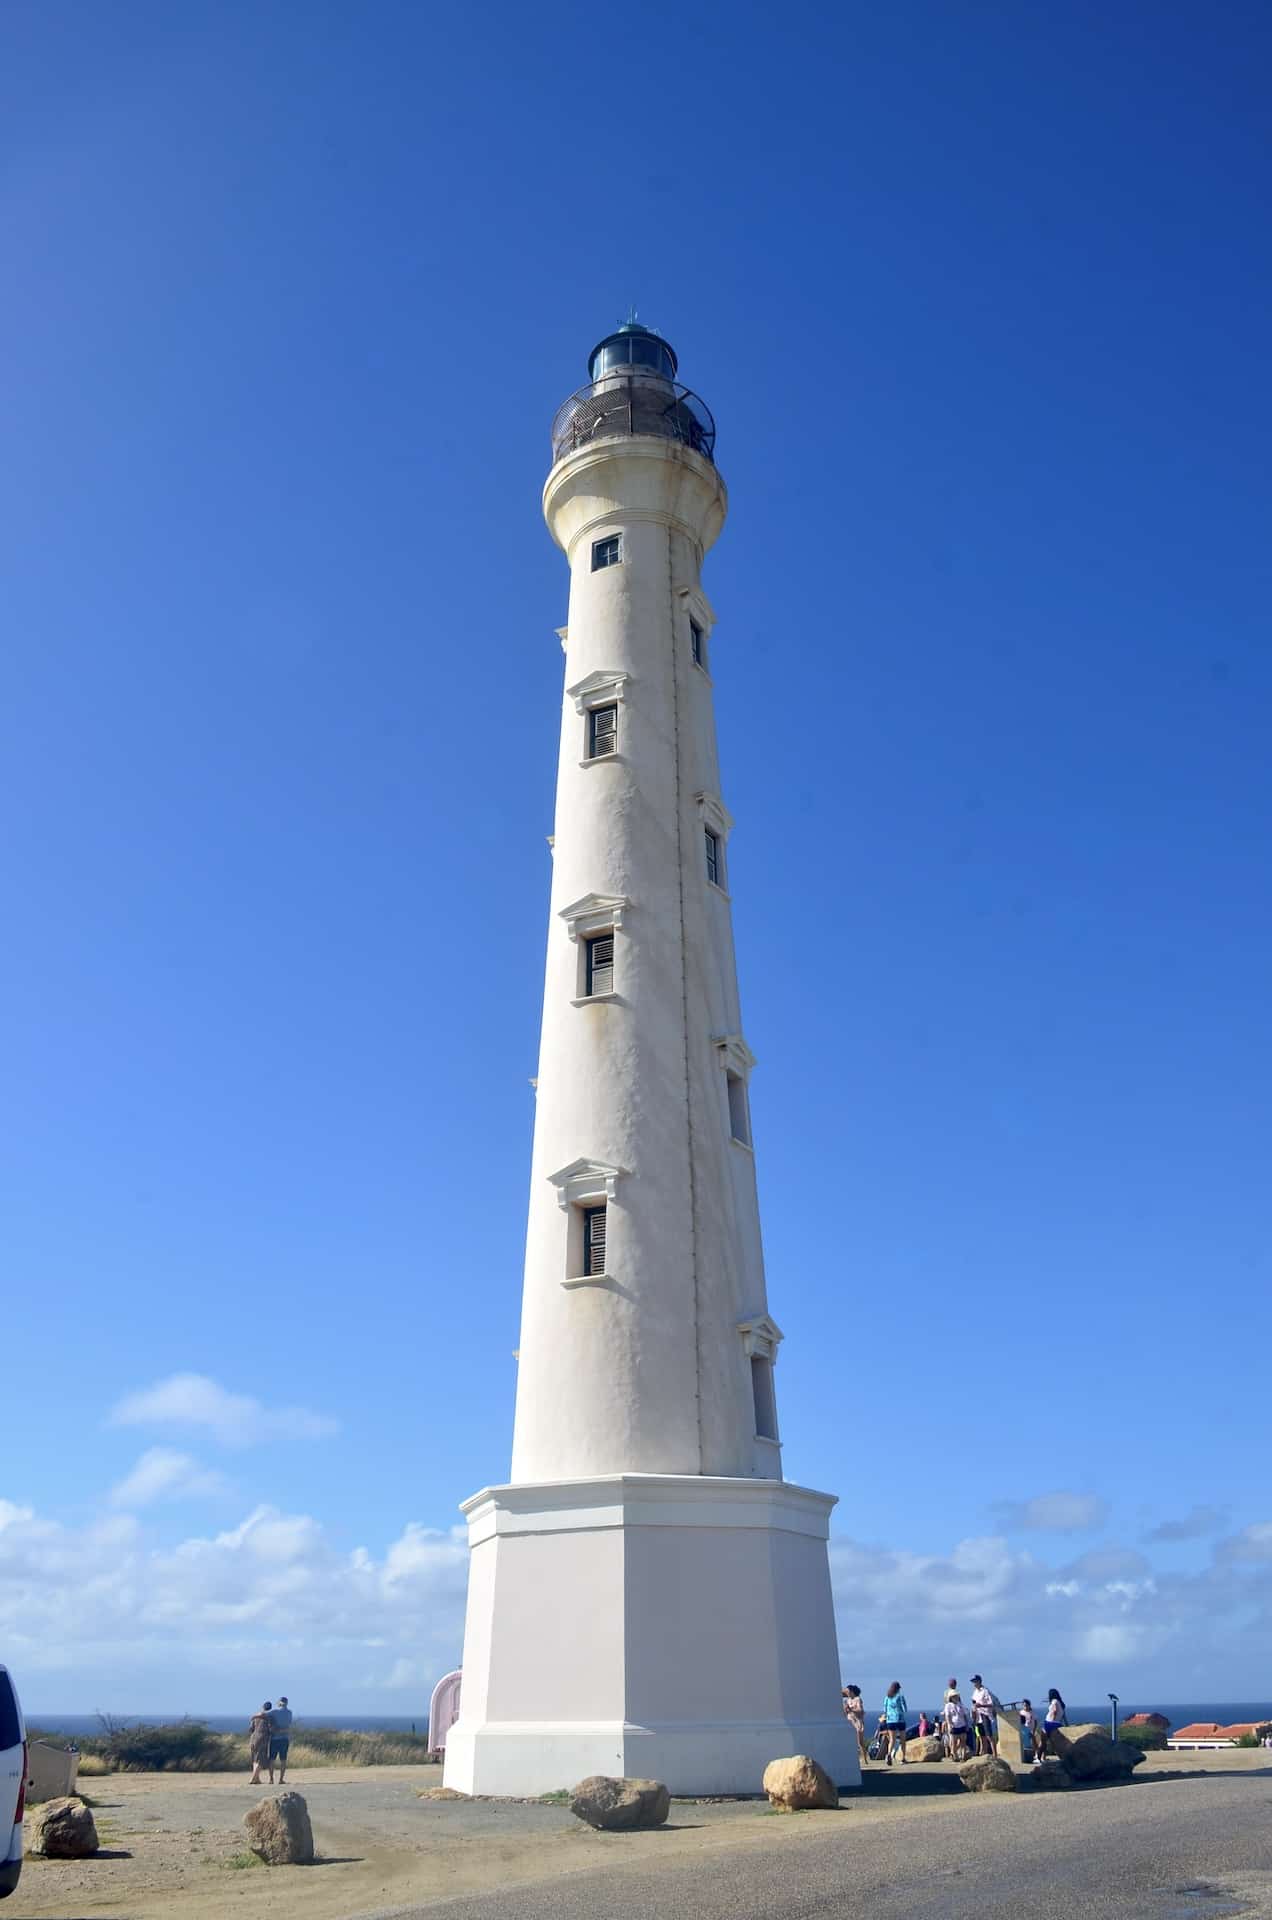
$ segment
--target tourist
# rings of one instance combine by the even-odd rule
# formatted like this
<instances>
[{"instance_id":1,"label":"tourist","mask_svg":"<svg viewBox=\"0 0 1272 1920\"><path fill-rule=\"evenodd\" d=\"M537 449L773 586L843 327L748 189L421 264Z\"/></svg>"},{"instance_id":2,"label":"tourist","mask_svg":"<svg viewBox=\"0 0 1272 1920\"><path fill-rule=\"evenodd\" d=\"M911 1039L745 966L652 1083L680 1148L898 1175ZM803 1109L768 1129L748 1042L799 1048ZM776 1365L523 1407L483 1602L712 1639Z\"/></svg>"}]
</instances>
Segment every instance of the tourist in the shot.
<instances>
[{"instance_id":1,"label":"tourist","mask_svg":"<svg viewBox=\"0 0 1272 1920\"><path fill-rule=\"evenodd\" d=\"M1022 1731L1027 1737L1029 1755L1022 1753L1022 1759L1036 1755L1037 1735L1036 1729L1037 1725L1036 1715L1028 1698L1022 1698L1019 1704L1019 1715Z\"/></svg>"},{"instance_id":2,"label":"tourist","mask_svg":"<svg viewBox=\"0 0 1272 1920\"><path fill-rule=\"evenodd\" d=\"M887 1747L886 1764L892 1766L895 1752L899 1749L901 1764L905 1764L906 1752L908 1707L899 1681L893 1681L887 1688L882 1719Z\"/></svg>"},{"instance_id":3,"label":"tourist","mask_svg":"<svg viewBox=\"0 0 1272 1920\"><path fill-rule=\"evenodd\" d=\"M859 1685L851 1684L842 1689L843 1710L846 1717L855 1730L858 1743L860 1759L863 1769L868 1763L868 1751L864 1728L864 1704Z\"/></svg>"},{"instance_id":4,"label":"tourist","mask_svg":"<svg viewBox=\"0 0 1272 1920\"><path fill-rule=\"evenodd\" d=\"M249 1784L261 1784L261 1766L269 1764L271 1739L273 1730L271 1716L273 1703L266 1701L260 1711L253 1716L249 1724L249 1756L252 1766ZM272 1784L273 1776L271 1768L270 1777Z\"/></svg>"},{"instance_id":5,"label":"tourist","mask_svg":"<svg viewBox=\"0 0 1272 1920\"><path fill-rule=\"evenodd\" d=\"M930 1730L930 1724L925 1710L921 1710L918 1721L917 1731L920 1738L925 1738L928 1734Z\"/></svg>"},{"instance_id":6,"label":"tourist","mask_svg":"<svg viewBox=\"0 0 1272 1920\"><path fill-rule=\"evenodd\" d=\"M948 1757L955 1760L967 1759L967 1744L969 1728L969 1714L956 1689L947 1697L942 1712L944 1728L944 1740Z\"/></svg>"},{"instance_id":7,"label":"tourist","mask_svg":"<svg viewBox=\"0 0 1272 1920\"><path fill-rule=\"evenodd\" d=\"M958 1692L958 1683L956 1678L950 1677L947 1682L943 1695L942 1706L946 1704L952 1696Z\"/></svg>"},{"instance_id":8,"label":"tourist","mask_svg":"<svg viewBox=\"0 0 1272 1920\"><path fill-rule=\"evenodd\" d=\"M1035 1762L1040 1764L1044 1755L1051 1750L1051 1735L1066 1723L1066 1710L1065 1703L1058 1690L1052 1687L1049 1692L1045 1718L1041 1733L1041 1738L1035 1744Z\"/></svg>"},{"instance_id":9,"label":"tourist","mask_svg":"<svg viewBox=\"0 0 1272 1920\"><path fill-rule=\"evenodd\" d=\"M278 1705L271 1712L272 1727L268 1758L270 1783L274 1782L274 1766L276 1760L279 1768L278 1784L283 1785L285 1778L293 1715L288 1705L287 1696L280 1696Z\"/></svg>"},{"instance_id":10,"label":"tourist","mask_svg":"<svg viewBox=\"0 0 1272 1920\"><path fill-rule=\"evenodd\" d=\"M972 1676L972 1715L976 1749L979 1754L996 1755L996 1700L978 1673Z\"/></svg>"}]
</instances>

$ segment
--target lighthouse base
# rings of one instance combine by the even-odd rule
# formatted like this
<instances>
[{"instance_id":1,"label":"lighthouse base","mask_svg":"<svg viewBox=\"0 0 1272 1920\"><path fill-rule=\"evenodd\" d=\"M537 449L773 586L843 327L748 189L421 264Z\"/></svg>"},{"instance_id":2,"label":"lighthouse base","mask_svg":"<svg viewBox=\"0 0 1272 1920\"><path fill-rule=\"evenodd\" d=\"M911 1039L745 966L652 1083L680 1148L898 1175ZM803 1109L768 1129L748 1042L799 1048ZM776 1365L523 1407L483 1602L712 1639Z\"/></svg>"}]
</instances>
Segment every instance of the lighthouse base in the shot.
<instances>
[{"instance_id":1,"label":"lighthouse base","mask_svg":"<svg viewBox=\"0 0 1272 1920\"><path fill-rule=\"evenodd\" d=\"M595 1773L659 1779L675 1794L757 1793L767 1761L790 1754L812 1754L842 1787L860 1784L856 1739L840 1708L840 1681L826 1542L834 1497L775 1481L639 1474L485 1489L467 1502L471 1555L460 1714L447 1737L444 1784L468 1794L523 1796L555 1791Z\"/></svg>"}]
</instances>

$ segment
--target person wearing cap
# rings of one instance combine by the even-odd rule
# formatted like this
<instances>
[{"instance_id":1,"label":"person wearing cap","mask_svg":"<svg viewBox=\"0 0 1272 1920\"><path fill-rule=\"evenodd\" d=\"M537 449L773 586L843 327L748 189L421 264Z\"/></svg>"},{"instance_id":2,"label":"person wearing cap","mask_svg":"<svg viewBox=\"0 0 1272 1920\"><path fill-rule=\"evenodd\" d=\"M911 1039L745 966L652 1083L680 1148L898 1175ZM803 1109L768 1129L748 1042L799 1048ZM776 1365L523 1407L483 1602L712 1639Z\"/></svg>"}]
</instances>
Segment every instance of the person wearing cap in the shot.
<instances>
[{"instance_id":1,"label":"person wearing cap","mask_svg":"<svg viewBox=\"0 0 1272 1920\"><path fill-rule=\"evenodd\" d=\"M972 1676L972 1693L971 1700L973 1724L977 1753L996 1755L996 1700L978 1673Z\"/></svg>"}]
</instances>

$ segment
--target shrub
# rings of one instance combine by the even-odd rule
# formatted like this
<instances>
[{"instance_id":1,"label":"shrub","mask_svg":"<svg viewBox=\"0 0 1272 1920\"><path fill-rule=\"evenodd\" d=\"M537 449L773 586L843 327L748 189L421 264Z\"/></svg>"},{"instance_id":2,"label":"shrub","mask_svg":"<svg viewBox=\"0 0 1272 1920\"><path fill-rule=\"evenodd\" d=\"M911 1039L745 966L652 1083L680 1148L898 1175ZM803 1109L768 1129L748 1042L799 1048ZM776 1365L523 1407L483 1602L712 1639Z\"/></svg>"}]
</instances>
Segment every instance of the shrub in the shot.
<instances>
[{"instance_id":1,"label":"shrub","mask_svg":"<svg viewBox=\"0 0 1272 1920\"><path fill-rule=\"evenodd\" d=\"M1255 1749L1259 1747L1260 1743L1258 1736L1255 1732L1248 1732L1239 1736L1235 1742L1236 1748L1247 1749Z\"/></svg>"},{"instance_id":2,"label":"shrub","mask_svg":"<svg viewBox=\"0 0 1272 1920\"><path fill-rule=\"evenodd\" d=\"M1144 1751L1162 1751L1168 1748L1168 1735L1166 1730L1150 1726L1134 1725L1119 1727L1118 1738Z\"/></svg>"},{"instance_id":3,"label":"shrub","mask_svg":"<svg viewBox=\"0 0 1272 1920\"><path fill-rule=\"evenodd\" d=\"M246 1772L250 1766L247 1735L211 1731L203 1722L187 1720L165 1725L124 1725L104 1719L102 1733L75 1737L80 1753L80 1774L86 1777L125 1771ZM288 1769L331 1766L420 1765L428 1759L427 1735L305 1727L291 1741ZM52 1730L40 1736L61 1744L68 1736Z\"/></svg>"}]
</instances>

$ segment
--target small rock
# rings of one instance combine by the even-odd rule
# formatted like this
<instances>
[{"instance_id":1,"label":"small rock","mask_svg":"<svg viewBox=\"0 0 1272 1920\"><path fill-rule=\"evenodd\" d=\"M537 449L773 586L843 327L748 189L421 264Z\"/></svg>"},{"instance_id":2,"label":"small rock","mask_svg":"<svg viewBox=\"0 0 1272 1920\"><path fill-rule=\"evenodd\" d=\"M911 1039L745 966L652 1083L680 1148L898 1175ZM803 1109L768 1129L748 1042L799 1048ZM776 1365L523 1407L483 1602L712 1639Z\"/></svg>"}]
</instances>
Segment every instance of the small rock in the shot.
<instances>
[{"instance_id":1,"label":"small rock","mask_svg":"<svg viewBox=\"0 0 1272 1920\"><path fill-rule=\"evenodd\" d=\"M774 1760L765 1767L762 1784L772 1807L782 1813L819 1808L836 1809L839 1804L838 1790L828 1773L815 1758L804 1754Z\"/></svg>"},{"instance_id":2,"label":"small rock","mask_svg":"<svg viewBox=\"0 0 1272 1920\"><path fill-rule=\"evenodd\" d=\"M939 1736L930 1736L915 1737L907 1743L905 1754L907 1764L915 1762L934 1762L942 1760L944 1753L943 1743Z\"/></svg>"},{"instance_id":3,"label":"small rock","mask_svg":"<svg viewBox=\"0 0 1272 1920\"><path fill-rule=\"evenodd\" d=\"M1017 1777L1012 1767L1005 1761L993 1755L984 1755L969 1760L960 1766L959 1777L962 1784L967 1790L975 1792L1015 1792L1017 1788Z\"/></svg>"},{"instance_id":4,"label":"small rock","mask_svg":"<svg viewBox=\"0 0 1272 1920\"><path fill-rule=\"evenodd\" d=\"M288 1791L276 1796L265 1797L243 1817L251 1848L267 1864L311 1864L314 1859L314 1841L306 1801L299 1793Z\"/></svg>"},{"instance_id":5,"label":"small rock","mask_svg":"<svg viewBox=\"0 0 1272 1920\"><path fill-rule=\"evenodd\" d=\"M471 1798L468 1794L453 1788L444 1786L419 1790L417 1797L423 1799L443 1801L462 1801Z\"/></svg>"},{"instance_id":6,"label":"small rock","mask_svg":"<svg viewBox=\"0 0 1272 1920\"><path fill-rule=\"evenodd\" d=\"M599 1830L623 1830L661 1825L667 1820L670 1808L670 1795L664 1784L650 1780L604 1776L591 1776L578 1783L572 1791L571 1810L580 1820Z\"/></svg>"},{"instance_id":7,"label":"small rock","mask_svg":"<svg viewBox=\"0 0 1272 1920\"><path fill-rule=\"evenodd\" d=\"M38 1805L30 1810L29 1852L49 1858L78 1858L90 1856L98 1850L99 1844L91 1809L78 1798L61 1797Z\"/></svg>"}]
</instances>

